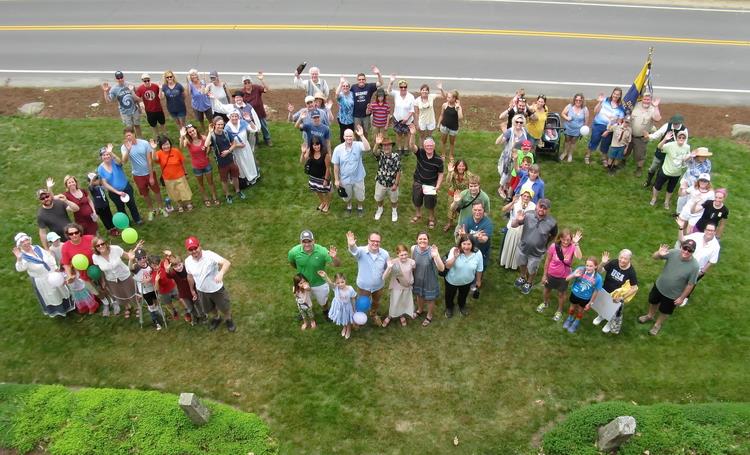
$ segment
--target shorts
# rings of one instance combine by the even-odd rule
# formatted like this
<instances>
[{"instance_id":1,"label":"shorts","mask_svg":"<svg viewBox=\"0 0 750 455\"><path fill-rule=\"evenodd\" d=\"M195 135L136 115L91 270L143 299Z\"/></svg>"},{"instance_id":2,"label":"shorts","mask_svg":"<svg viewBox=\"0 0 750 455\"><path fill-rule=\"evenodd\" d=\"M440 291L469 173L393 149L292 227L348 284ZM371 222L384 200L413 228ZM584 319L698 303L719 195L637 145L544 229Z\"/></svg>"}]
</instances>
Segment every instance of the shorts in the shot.
<instances>
[{"instance_id":1,"label":"shorts","mask_svg":"<svg viewBox=\"0 0 750 455\"><path fill-rule=\"evenodd\" d=\"M311 287L311 292L316 301L321 307L326 306L330 290L328 283L323 284L318 286Z\"/></svg>"},{"instance_id":2,"label":"shorts","mask_svg":"<svg viewBox=\"0 0 750 455\"><path fill-rule=\"evenodd\" d=\"M180 119L184 120L186 118L187 114L187 112L185 111L180 111L174 112L170 111L169 113L172 118L175 119Z\"/></svg>"},{"instance_id":3,"label":"shorts","mask_svg":"<svg viewBox=\"0 0 750 455\"><path fill-rule=\"evenodd\" d=\"M155 172L152 171L151 175L154 181L152 185L149 181L149 176L133 176L134 181L139 192L144 198L149 194L149 190L156 194L160 194L159 184L159 180L156 176Z\"/></svg>"},{"instance_id":4,"label":"shorts","mask_svg":"<svg viewBox=\"0 0 750 455\"><path fill-rule=\"evenodd\" d=\"M232 162L232 163L226 166L220 166L219 169L220 180L223 182L228 182L230 177L234 180L239 178L239 169L236 164L237 163Z\"/></svg>"},{"instance_id":5,"label":"shorts","mask_svg":"<svg viewBox=\"0 0 750 455\"><path fill-rule=\"evenodd\" d=\"M667 187L666 191L669 193L673 193L679 182L681 176L666 176L661 168L658 171L654 184L653 188L660 192L665 182L667 183Z\"/></svg>"},{"instance_id":6,"label":"shorts","mask_svg":"<svg viewBox=\"0 0 750 455\"><path fill-rule=\"evenodd\" d=\"M159 300L162 305L168 305L172 303L174 301L178 299L178 297L177 288L174 288L171 292L167 293L159 293Z\"/></svg>"},{"instance_id":7,"label":"shorts","mask_svg":"<svg viewBox=\"0 0 750 455\"><path fill-rule=\"evenodd\" d=\"M439 129L442 134L446 134L450 136L457 136L458 132L458 130L453 130L441 125Z\"/></svg>"},{"instance_id":8,"label":"shorts","mask_svg":"<svg viewBox=\"0 0 750 455\"><path fill-rule=\"evenodd\" d=\"M354 117L354 122L355 128L357 125L361 125L366 134L368 132L371 126L371 119L370 115L365 117Z\"/></svg>"},{"instance_id":9,"label":"shorts","mask_svg":"<svg viewBox=\"0 0 750 455\"><path fill-rule=\"evenodd\" d=\"M399 194L399 187L393 192L390 187L386 187L382 185L376 181L375 186L375 192L374 197L375 201L380 202L384 200L387 194L391 203L395 204L398 202Z\"/></svg>"},{"instance_id":10,"label":"shorts","mask_svg":"<svg viewBox=\"0 0 750 455\"><path fill-rule=\"evenodd\" d=\"M155 290L150 292L145 292L142 296L146 303L148 307L151 307L156 304L157 298Z\"/></svg>"},{"instance_id":11,"label":"shorts","mask_svg":"<svg viewBox=\"0 0 750 455\"><path fill-rule=\"evenodd\" d=\"M668 315L672 315L676 307L674 300L667 297L662 294L657 288L654 283L648 297L649 304L654 305L658 304L660 306L658 308L660 313Z\"/></svg>"},{"instance_id":12,"label":"shorts","mask_svg":"<svg viewBox=\"0 0 750 455\"><path fill-rule=\"evenodd\" d=\"M608 157L611 159L616 160L622 160L624 157L625 146L621 146L615 147L614 146L609 149L608 153Z\"/></svg>"},{"instance_id":13,"label":"shorts","mask_svg":"<svg viewBox=\"0 0 750 455\"><path fill-rule=\"evenodd\" d=\"M608 152L611 142L612 138L612 134L605 136L601 136L607 129L607 125L593 124L591 130L591 137L588 145L588 149L592 151L597 149L598 146L601 153L605 154Z\"/></svg>"},{"instance_id":14,"label":"shorts","mask_svg":"<svg viewBox=\"0 0 750 455\"><path fill-rule=\"evenodd\" d=\"M365 197L365 185L364 181L359 182L341 185L345 190L348 196L342 199L347 202L351 200L353 195L358 202L364 201Z\"/></svg>"},{"instance_id":15,"label":"shorts","mask_svg":"<svg viewBox=\"0 0 750 455\"><path fill-rule=\"evenodd\" d=\"M165 125L165 116L163 110L158 112L146 112L147 121L149 125L153 128L157 127L157 123L161 125Z\"/></svg>"},{"instance_id":16,"label":"shorts","mask_svg":"<svg viewBox=\"0 0 750 455\"><path fill-rule=\"evenodd\" d=\"M569 297L569 301L570 303L584 307L589 304L590 300L591 299L583 299L571 293Z\"/></svg>"},{"instance_id":17,"label":"shorts","mask_svg":"<svg viewBox=\"0 0 750 455\"><path fill-rule=\"evenodd\" d=\"M422 184L415 181L412 187L412 201L415 207L420 208L423 206L429 210L435 209L437 202L437 195L424 195L422 188Z\"/></svg>"},{"instance_id":18,"label":"shorts","mask_svg":"<svg viewBox=\"0 0 750 455\"><path fill-rule=\"evenodd\" d=\"M636 162L640 162L645 160L646 154L646 150L648 141L641 137L632 137L632 138L628 146L628 154L632 154Z\"/></svg>"},{"instance_id":19,"label":"shorts","mask_svg":"<svg viewBox=\"0 0 750 455\"><path fill-rule=\"evenodd\" d=\"M131 114L120 114L122 122L124 126L129 127L140 126L140 118L141 116L140 111L136 111Z\"/></svg>"},{"instance_id":20,"label":"shorts","mask_svg":"<svg viewBox=\"0 0 750 455\"><path fill-rule=\"evenodd\" d=\"M394 132L398 135L404 135L409 134L409 125L405 123L402 121L397 121L394 117L393 122L393 128Z\"/></svg>"},{"instance_id":21,"label":"shorts","mask_svg":"<svg viewBox=\"0 0 750 455\"><path fill-rule=\"evenodd\" d=\"M537 272L542 260L545 255L539 256L534 256L525 254L520 248L519 244L517 252L517 264L520 266L526 266L529 274L533 275Z\"/></svg>"},{"instance_id":22,"label":"shorts","mask_svg":"<svg viewBox=\"0 0 750 455\"><path fill-rule=\"evenodd\" d=\"M194 110L194 114L198 122L202 122L206 120L210 122L213 118L213 112L211 108L207 109L209 110L203 111Z\"/></svg>"},{"instance_id":23,"label":"shorts","mask_svg":"<svg viewBox=\"0 0 750 455\"><path fill-rule=\"evenodd\" d=\"M434 131L436 126L435 122L432 122L424 125L420 124L418 128L419 131Z\"/></svg>"},{"instance_id":24,"label":"shorts","mask_svg":"<svg viewBox=\"0 0 750 455\"><path fill-rule=\"evenodd\" d=\"M212 171L212 165L209 163L206 167L202 168L197 168L193 167L192 170L195 176L201 176L206 174L210 174Z\"/></svg>"},{"instance_id":25,"label":"shorts","mask_svg":"<svg viewBox=\"0 0 750 455\"><path fill-rule=\"evenodd\" d=\"M214 293L207 293L199 291L198 290L199 298L206 313L211 313L217 311L225 313L231 310L231 306L228 291L223 287Z\"/></svg>"},{"instance_id":26,"label":"shorts","mask_svg":"<svg viewBox=\"0 0 750 455\"><path fill-rule=\"evenodd\" d=\"M555 290L562 293L566 292L568 287L568 281L563 278L548 276L547 278L547 282L544 286L546 289Z\"/></svg>"}]
</instances>

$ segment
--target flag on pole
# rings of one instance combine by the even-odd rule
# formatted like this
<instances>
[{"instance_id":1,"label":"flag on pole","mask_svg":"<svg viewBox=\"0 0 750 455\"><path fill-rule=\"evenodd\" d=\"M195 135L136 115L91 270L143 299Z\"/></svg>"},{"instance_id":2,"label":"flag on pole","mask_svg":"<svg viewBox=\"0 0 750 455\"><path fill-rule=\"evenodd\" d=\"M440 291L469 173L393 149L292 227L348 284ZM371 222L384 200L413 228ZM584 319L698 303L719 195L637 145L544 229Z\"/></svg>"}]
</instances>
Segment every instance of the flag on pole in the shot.
<instances>
[{"instance_id":1,"label":"flag on pole","mask_svg":"<svg viewBox=\"0 0 750 455\"><path fill-rule=\"evenodd\" d=\"M623 98L623 102L626 112L631 112L637 102L645 92L652 93L652 87L650 78L650 74L652 62L653 48L650 48L647 60L640 71L636 76L631 86Z\"/></svg>"}]
</instances>

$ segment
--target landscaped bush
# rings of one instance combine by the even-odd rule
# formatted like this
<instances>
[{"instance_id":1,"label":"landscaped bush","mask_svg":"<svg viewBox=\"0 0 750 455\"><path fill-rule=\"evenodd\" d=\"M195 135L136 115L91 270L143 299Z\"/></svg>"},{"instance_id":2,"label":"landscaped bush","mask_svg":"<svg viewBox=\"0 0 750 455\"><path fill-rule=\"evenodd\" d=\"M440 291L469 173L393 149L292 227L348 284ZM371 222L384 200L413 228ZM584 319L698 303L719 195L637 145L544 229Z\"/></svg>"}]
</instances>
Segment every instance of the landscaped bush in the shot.
<instances>
[{"instance_id":1,"label":"landscaped bush","mask_svg":"<svg viewBox=\"0 0 750 455\"><path fill-rule=\"evenodd\" d=\"M272 454L277 452L275 441L270 438L268 428L256 415L242 412L222 404L206 401L206 405L212 413L209 423L202 427L194 426L179 407L177 395L155 392L112 389L84 389L73 391L61 386L28 386L0 385L0 442L23 453L41 445L50 453L75 455L92 454L248 454Z\"/></svg>"},{"instance_id":2,"label":"landscaped bush","mask_svg":"<svg viewBox=\"0 0 750 455\"><path fill-rule=\"evenodd\" d=\"M661 404L642 406L621 402L606 402L585 407L571 413L565 421L546 434L543 439L544 454L551 455L595 454L599 453L594 444L597 439L597 429L619 416L632 415L637 421L636 433L620 450L620 454L642 454L647 450L652 454L750 454L750 403L721 403L680 405L672 404Z\"/></svg>"}]
</instances>

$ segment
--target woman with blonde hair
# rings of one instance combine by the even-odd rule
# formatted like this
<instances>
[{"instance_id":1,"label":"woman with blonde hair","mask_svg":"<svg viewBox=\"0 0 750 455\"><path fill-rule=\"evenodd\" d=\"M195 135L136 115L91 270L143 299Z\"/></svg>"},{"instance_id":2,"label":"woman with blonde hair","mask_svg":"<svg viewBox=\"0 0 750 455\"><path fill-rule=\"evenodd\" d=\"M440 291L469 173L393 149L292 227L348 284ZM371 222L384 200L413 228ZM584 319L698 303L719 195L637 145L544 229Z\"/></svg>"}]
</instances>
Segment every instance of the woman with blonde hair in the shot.
<instances>
[{"instance_id":1,"label":"woman with blonde hair","mask_svg":"<svg viewBox=\"0 0 750 455\"><path fill-rule=\"evenodd\" d=\"M127 252L117 245L110 245L107 240L97 236L92 240L93 250L92 262L100 268L103 274L103 281L110 295L115 298L117 306L124 305L125 309L124 317L129 319L132 307L135 307L139 316L140 310L136 300L136 283L130 270L122 258L126 258L129 262L135 258L135 250L140 248L143 242L139 241L133 249Z\"/></svg>"},{"instance_id":2,"label":"woman with blonde hair","mask_svg":"<svg viewBox=\"0 0 750 455\"><path fill-rule=\"evenodd\" d=\"M86 235L96 235L98 230L97 222L98 218L92 199L88 196L87 192L80 188L76 176L66 175L62 181L67 191L64 194L67 199L78 205L79 210L73 213L75 223L81 225Z\"/></svg>"},{"instance_id":3,"label":"woman with blonde hair","mask_svg":"<svg viewBox=\"0 0 750 455\"><path fill-rule=\"evenodd\" d=\"M174 74L170 69L163 73L163 79L161 89L166 101L167 106L167 110L179 128L185 127L187 111L185 100L185 89L177 80Z\"/></svg>"}]
</instances>

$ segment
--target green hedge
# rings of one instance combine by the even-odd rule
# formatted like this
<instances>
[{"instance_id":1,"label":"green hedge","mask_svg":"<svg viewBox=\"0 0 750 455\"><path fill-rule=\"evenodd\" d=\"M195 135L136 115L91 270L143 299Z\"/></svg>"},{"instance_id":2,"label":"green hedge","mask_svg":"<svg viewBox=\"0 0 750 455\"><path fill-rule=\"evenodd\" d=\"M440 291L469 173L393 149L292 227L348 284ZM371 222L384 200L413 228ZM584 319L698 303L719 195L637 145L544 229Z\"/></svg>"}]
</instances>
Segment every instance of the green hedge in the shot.
<instances>
[{"instance_id":1,"label":"green hedge","mask_svg":"<svg viewBox=\"0 0 750 455\"><path fill-rule=\"evenodd\" d=\"M547 433L543 439L544 454L549 455L598 454L595 444L598 427L605 425L617 416L632 415L637 421L636 434L620 450L620 454L641 454L646 450L653 454L750 454L750 403L723 403L678 405L674 404L661 404L642 406L621 402L608 402L588 406L571 413L566 420Z\"/></svg>"},{"instance_id":2,"label":"green hedge","mask_svg":"<svg viewBox=\"0 0 750 455\"><path fill-rule=\"evenodd\" d=\"M84 389L73 391L61 386L25 386L0 384L0 446L15 448L24 453L40 445L52 454L66 455L101 454L246 454L251 452L257 455L277 453L277 444L270 438L268 428L256 415L242 412L223 404L205 401L212 413L209 423L201 427L194 426L179 407L177 395L155 392L112 389Z\"/></svg>"}]
</instances>

